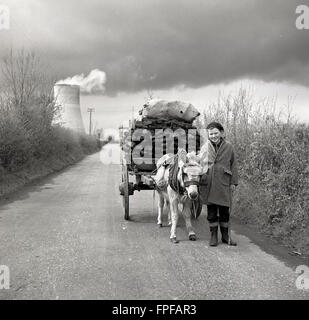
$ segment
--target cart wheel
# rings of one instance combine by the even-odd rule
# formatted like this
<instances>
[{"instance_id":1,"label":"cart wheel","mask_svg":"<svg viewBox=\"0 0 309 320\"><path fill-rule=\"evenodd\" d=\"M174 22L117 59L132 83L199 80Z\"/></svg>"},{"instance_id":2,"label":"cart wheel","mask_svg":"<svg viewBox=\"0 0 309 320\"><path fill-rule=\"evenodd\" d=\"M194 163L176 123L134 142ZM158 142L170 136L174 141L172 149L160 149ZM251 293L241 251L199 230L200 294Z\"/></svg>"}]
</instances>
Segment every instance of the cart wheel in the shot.
<instances>
[{"instance_id":1,"label":"cart wheel","mask_svg":"<svg viewBox=\"0 0 309 320\"><path fill-rule=\"evenodd\" d=\"M123 172L122 173L122 180L124 188L123 203L125 214L124 216L125 220L129 220L129 179L127 167L128 166L124 165L122 167Z\"/></svg>"}]
</instances>

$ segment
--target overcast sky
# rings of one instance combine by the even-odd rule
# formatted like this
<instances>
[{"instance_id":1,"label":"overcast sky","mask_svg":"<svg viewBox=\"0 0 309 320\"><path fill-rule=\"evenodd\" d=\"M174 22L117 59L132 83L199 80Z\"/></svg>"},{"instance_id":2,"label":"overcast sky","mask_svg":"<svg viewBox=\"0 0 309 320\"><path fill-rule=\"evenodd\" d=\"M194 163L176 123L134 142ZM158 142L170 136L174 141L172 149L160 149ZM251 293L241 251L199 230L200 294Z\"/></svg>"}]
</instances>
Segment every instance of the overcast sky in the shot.
<instances>
[{"instance_id":1,"label":"overcast sky","mask_svg":"<svg viewBox=\"0 0 309 320\"><path fill-rule=\"evenodd\" d=\"M53 74L60 79L82 73L87 74L93 69L99 69L105 72L107 80L106 85L105 98L126 94L131 96L143 91L142 98L147 89L162 93L180 86L185 90L200 90L201 94L210 86L235 83L244 79L265 82L265 86L281 84L302 92L300 108L304 108L306 90L309 86L309 30L298 30L295 26L296 15L295 10L298 4L309 4L309 1L276 0L126 0L60 0L1 0L0 4L9 5L11 12L11 30L0 32L1 45L0 52L2 56L9 47L24 47L34 49L49 65Z\"/></svg>"}]
</instances>

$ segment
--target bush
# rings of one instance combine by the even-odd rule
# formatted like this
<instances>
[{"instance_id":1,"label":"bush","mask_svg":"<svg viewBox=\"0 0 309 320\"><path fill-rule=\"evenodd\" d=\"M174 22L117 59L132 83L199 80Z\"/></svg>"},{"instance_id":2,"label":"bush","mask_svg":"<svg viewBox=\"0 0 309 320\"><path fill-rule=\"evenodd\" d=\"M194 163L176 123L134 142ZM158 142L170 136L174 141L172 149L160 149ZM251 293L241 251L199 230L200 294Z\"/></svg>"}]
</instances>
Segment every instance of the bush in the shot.
<instances>
[{"instance_id":1,"label":"bush","mask_svg":"<svg viewBox=\"0 0 309 320\"><path fill-rule=\"evenodd\" d=\"M79 142L82 149L85 154L90 154L94 152L94 150L98 150L98 144L97 139L93 136L86 135L82 134L83 135L79 135Z\"/></svg>"}]
</instances>

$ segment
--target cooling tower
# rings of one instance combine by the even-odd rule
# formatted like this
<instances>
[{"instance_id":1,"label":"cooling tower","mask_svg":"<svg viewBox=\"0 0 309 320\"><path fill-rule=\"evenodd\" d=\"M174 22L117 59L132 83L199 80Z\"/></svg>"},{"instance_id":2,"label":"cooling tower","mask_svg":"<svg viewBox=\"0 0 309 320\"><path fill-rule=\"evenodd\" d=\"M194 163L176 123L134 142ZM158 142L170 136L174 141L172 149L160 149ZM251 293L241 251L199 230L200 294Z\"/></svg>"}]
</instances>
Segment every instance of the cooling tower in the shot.
<instances>
[{"instance_id":1,"label":"cooling tower","mask_svg":"<svg viewBox=\"0 0 309 320\"><path fill-rule=\"evenodd\" d=\"M57 104L61 106L61 121L65 127L72 129L76 131L85 132L81 114L80 105L80 87L77 85L59 84L54 85L54 97Z\"/></svg>"}]
</instances>

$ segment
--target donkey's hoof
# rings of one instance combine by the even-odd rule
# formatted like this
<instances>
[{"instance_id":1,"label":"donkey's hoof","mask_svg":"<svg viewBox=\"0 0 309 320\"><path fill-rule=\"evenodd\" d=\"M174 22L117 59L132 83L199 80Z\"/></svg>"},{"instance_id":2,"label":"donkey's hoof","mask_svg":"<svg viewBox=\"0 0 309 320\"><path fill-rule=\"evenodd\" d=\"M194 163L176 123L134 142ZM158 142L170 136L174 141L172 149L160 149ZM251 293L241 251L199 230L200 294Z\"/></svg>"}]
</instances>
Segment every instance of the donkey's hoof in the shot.
<instances>
[{"instance_id":1,"label":"donkey's hoof","mask_svg":"<svg viewBox=\"0 0 309 320\"><path fill-rule=\"evenodd\" d=\"M163 226L161 222L160 224L158 224L161 229Z\"/></svg>"},{"instance_id":2,"label":"donkey's hoof","mask_svg":"<svg viewBox=\"0 0 309 320\"><path fill-rule=\"evenodd\" d=\"M196 241L196 235L195 234L191 234L190 236L189 234L189 240L192 241Z\"/></svg>"},{"instance_id":3,"label":"donkey's hoof","mask_svg":"<svg viewBox=\"0 0 309 320\"><path fill-rule=\"evenodd\" d=\"M171 242L175 244L179 243L179 242L176 238L175 236L174 238L170 238Z\"/></svg>"}]
</instances>

